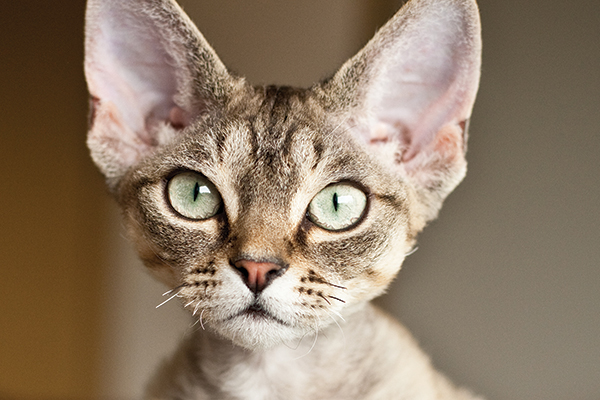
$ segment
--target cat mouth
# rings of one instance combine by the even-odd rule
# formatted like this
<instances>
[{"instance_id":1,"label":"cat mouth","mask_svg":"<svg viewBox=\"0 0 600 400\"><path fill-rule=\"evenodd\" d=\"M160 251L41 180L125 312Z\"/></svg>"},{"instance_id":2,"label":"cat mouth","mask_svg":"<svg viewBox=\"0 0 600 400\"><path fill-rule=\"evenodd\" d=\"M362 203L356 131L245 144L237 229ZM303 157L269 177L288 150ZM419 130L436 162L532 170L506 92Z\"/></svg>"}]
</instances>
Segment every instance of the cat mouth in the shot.
<instances>
[{"instance_id":1,"label":"cat mouth","mask_svg":"<svg viewBox=\"0 0 600 400\"><path fill-rule=\"evenodd\" d=\"M268 320L276 322L282 325L290 325L270 313L262 306L256 301L249 306L240 312L229 317L225 320L229 321L239 317L243 317L249 320L256 321L263 321Z\"/></svg>"}]
</instances>

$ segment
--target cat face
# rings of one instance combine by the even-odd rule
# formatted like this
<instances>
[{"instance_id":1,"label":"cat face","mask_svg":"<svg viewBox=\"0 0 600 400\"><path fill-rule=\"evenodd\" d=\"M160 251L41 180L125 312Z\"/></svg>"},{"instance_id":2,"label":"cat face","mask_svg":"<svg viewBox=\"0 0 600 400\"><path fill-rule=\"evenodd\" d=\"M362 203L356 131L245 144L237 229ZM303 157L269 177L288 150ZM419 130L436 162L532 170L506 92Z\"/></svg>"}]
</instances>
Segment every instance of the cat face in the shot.
<instances>
[{"instance_id":1,"label":"cat face","mask_svg":"<svg viewBox=\"0 0 600 400\"><path fill-rule=\"evenodd\" d=\"M443 200L465 175L466 128L478 85L480 60L479 16L474 0L412 0L388 22L360 52L343 65L333 77L310 88L254 87L228 72L204 38L174 1L89 0L86 16L86 76L92 100L92 118L87 141L93 157L123 209L130 234L147 266L163 281L204 326L249 349L262 348L312 333L348 314L382 292L392 280L421 228L436 216Z\"/></svg>"},{"instance_id":2,"label":"cat face","mask_svg":"<svg viewBox=\"0 0 600 400\"><path fill-rule=\"evenodd\" d=\"M245 347L254 348L301 337L333 322L334 318L380 294L394 277L412 244L415 232L411 227L409 186L368 152L349 132L348 121L328 120L323 106L309 92L282 88L252 89L249 95L237 104L227 105L227 112L215 118L206 117L192 124L179 133L180 138L146 159L127 174L122 183L120 199L139 251L146 264L171 287L178 287L176 292L186 306L207 326ZM281 267L263 288L249 287L242 270L235 265L241 260L272 263ZM201 187L205 187L205 200L199 199Z\"/></svg>"}]
</instances>

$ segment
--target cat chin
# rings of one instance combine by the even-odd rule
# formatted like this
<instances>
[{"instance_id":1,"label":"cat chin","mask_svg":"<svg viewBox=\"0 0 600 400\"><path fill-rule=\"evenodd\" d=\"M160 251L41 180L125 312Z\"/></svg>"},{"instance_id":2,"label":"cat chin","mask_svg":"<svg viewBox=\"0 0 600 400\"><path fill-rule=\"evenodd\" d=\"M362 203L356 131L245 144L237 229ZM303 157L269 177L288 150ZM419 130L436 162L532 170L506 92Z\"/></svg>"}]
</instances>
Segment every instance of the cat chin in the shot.
<instances>
[{"instance_id":1,"label":"cat chin","mask_svg":"<svg viewBox=\"0 0 600 400\"><path fill-rule=\"evenodd\" d=\"M317 327L311 328L290 325L273 317L268 316L243 314L232 317L220 322L212 323L210 327L212 331L236 345L249 350L266 350L281 344L286 344L290 347L294 347L296 342L304 337L315 333Z\"/></svg>"}]
</instances>

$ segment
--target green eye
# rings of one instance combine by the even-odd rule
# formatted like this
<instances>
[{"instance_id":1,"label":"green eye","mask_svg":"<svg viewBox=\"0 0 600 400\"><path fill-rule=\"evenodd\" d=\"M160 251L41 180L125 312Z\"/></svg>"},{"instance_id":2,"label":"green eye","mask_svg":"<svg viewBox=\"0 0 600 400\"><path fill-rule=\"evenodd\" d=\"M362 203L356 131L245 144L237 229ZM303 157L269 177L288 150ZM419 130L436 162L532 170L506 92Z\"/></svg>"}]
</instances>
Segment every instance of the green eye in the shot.
<instances>
[{"instance_id":1,"label":"green eye","mask_svg":"<svg viewBox=\"0 0 600 400\"><path fill-rule=\"evenodd\" d=\"M332 231L339 231L350 227L359 222L363 215L367 204L367 197L365 193L354 186L346 183L337 183L329 186L325 188L314 197L308 208L308 218L316 225L324 229Z\"/></svg>"},{"instance_id":2,"label":"green eye","mask_svg":"<svg viewBox=\"0 0 600 400\"><path fill-rule=\"evenodd\" d=\"M200 220L207 219L215 215L219 212L222 202L221 197L216 188L208 179L198 173L190 172L184 172L174 176L169 182L167 191L170 204L178 213L185 217L196 220Z\"/></svg>"}]
</instances>

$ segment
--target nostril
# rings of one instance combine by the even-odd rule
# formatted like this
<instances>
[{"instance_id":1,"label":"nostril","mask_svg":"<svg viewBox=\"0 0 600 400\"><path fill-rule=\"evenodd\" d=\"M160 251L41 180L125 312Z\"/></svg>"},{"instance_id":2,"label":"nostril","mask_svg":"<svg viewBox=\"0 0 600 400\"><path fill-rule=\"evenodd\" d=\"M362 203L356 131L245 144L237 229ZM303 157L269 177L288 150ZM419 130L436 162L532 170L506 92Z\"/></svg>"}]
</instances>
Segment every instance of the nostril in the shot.
<instances>
[{"instance_id":1,"label":"nostril","mask_svg":"<svg viewBox=\"0 0 600 400\"><path fill-rule=\"evenodd\" d=\"M246 281L248 280L250 274L249 273L248 269L246 268L238 262L234 264L236 269L242 274L242 278Z\"/></svg>"},{"instance_id":2,"label":"nostril","mask_svg":"<svg viewBox=\"0 0 600 400\"><path fill-rule=\"evenodd\" d=\"M244 282L250 290L255 293L259 293L265 289L273 280L282 275L288 269L279 263L265 262L258 262L245 259L236 261L233 265L240 273Z\"/></svg>"}]
</instances>

